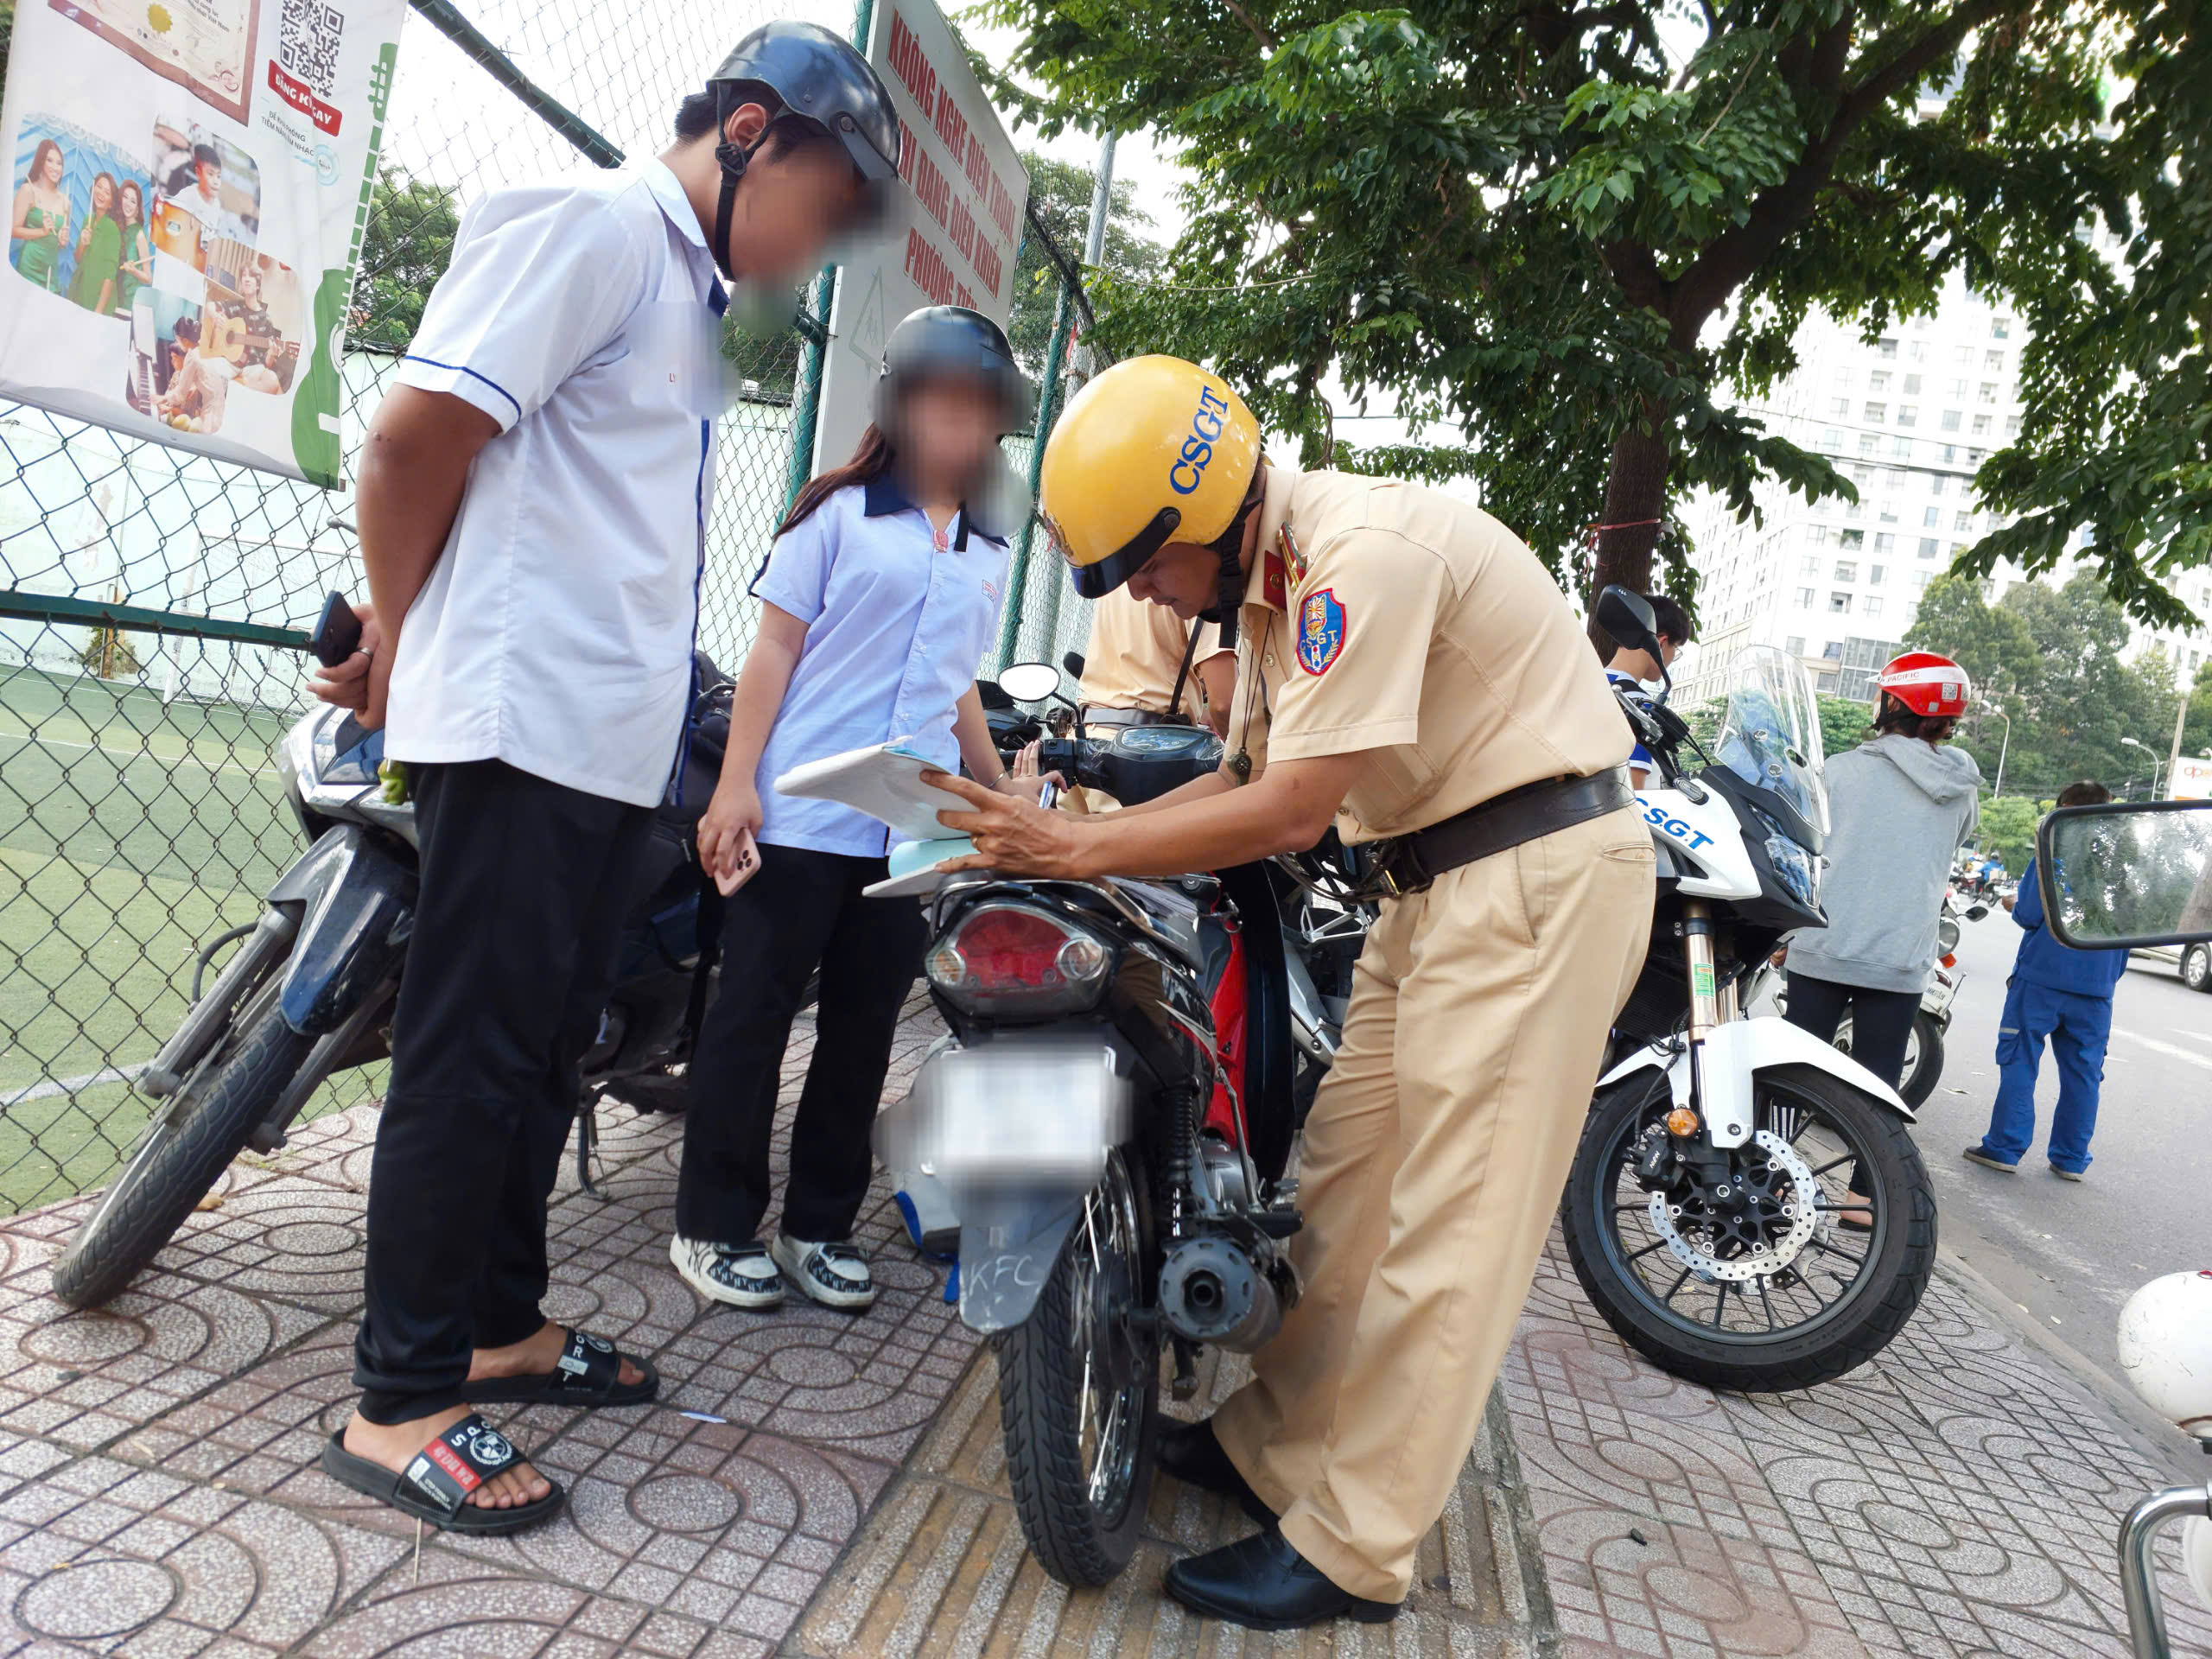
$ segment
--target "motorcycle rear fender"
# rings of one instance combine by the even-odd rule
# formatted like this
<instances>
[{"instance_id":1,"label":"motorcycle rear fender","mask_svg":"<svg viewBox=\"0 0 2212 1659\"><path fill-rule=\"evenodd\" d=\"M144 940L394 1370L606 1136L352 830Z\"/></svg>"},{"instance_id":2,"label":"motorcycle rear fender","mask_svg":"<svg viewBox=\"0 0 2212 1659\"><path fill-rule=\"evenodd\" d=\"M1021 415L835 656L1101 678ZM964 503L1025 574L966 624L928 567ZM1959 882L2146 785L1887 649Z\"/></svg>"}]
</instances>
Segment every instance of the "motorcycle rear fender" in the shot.
<instances>
[{"instance_id":1,"label":"motorcycle rear fender","mask_svg":"<svg viewBox=\"0 0 2212 1659\"><path fill-rule=\"evenodd\" d=\"M337 1029L396 970L404 954L416 901L417 876L355 824L342 824L325 833L269 893L271 904L301 903L305 912L284 975L279 1007L286 1024L301 1034L319 1036Z\"/></svg>"},{"instance_id":2,"label":"motorcycle rear fender","mask_svg":"<svg viewBox=\"0 0 2212 1659\"><path fill-rule=\"evenodd\" d=\"M1743 1144L1754 1130L1751 1082L1761 1072L1783 1066L1805 1066L1821 1071L1866 1095L1910 1123L1916 1115L1897 1091L1855 1060L1783 1019L1763 1017L1732 1020L1715 1027L1701 1047L1700 1061L1705 1098L1693 1101L1689 1051L1674 1052L1674 1039L1646 1047L1626 1058L1599 1080L1600 1090L1646 1070L1665 1072L1675 1105L1699 1110L1711 1143L1725 1148Z\"/></svg>"},{"instance_id":3,"label":"motorcycle rear fender","mask_svg":"<svg viewBox=\"0 0 2212 1659\"><path fill-rule=\"evenodd\" d=\"M1085 1192L986 1195L963 1192L956 1200L960 1222L960 1313L963 1324L984 1335L1014 1328L1027 1320L1066 1241L1083 1213Z\"/></svg>"}]
</instances>

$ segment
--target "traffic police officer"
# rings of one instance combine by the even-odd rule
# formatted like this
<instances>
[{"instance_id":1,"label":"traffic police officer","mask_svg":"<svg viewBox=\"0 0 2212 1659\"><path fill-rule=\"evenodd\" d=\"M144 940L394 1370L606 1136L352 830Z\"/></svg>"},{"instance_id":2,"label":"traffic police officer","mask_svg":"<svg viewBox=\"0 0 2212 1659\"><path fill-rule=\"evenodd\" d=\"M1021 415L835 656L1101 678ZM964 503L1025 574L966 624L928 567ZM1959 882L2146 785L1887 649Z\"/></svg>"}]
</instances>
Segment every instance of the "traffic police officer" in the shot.
<instances>
[{"instance_id":1,"label":"traffic police officer","mask_svg":"<svg viewBox=\"0 0 2212 1659\"><path fill-rule=\"evenodd\" d=\"M1654 897L1653 853L1623 772L1631 740L1574 613L1529 550L1481 510L1427 486L1329 473L1300 474L1263 460L1255 419L1224 381L1192 363L1154 355L1109 368L1070 404L1042 463L1040 511L1087 597L1122 585L1186 619L1216 609L1237 635L1239 677L1222 772L1147 805L1102 818L1069 817L949 779L977 809L944 820L976 838L977 868L1078 878L1214 869L1311 846L1336 819L1347 842L1382 840L1380 912L1360 958L1340 1052L1306 1128L1301 1175L1306 1225L1293 1245L1304 1294L1243 1387L1208 1421L1164 1436L1162 1467L1280 1517L1278 1526L1170 1568L1168 1592L1198 1611L1264 1630L1394 1616L1409 1587L1418 1541L1441 1514L1467 1454L1549 1229L1608 1034L1644 956Z\"/></svg>"}]
</instances>

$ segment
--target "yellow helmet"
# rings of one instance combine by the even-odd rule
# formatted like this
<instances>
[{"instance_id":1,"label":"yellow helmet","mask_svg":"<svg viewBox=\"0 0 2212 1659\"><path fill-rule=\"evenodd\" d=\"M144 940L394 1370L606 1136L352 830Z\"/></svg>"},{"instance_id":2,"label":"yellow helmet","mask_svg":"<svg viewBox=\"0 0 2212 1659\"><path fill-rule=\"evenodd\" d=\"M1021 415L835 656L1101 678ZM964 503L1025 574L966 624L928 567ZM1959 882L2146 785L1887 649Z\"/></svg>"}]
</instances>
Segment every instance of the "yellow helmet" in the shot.
<instances>
[{"instance_id":1,"label":"yellow helmet","mask_svg":"<svg viewBox=\"0 0 2212 1659\"><path fill-rule=\"evenodd\" d=\"M1260 455L1259 425L1242 399L1220 378L1191 362L1157 354L1136 357L1106 369L1071 399L1047 442L1040 471L1039 514L1071 570L1077 594L1094 600L1122 585L1169 540L1203 545L1216 542L1236 519Z\"/></svg>"}]
</instances>

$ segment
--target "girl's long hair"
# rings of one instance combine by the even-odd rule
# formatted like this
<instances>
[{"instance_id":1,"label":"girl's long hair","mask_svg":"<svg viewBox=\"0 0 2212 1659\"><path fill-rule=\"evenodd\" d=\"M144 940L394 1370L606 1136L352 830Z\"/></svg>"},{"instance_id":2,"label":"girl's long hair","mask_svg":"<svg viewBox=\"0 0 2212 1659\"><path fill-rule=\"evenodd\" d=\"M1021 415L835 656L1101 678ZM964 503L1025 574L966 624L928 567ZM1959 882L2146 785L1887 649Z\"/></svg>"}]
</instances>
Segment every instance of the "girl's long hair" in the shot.
<instances>
[{"instance_id":1,"label":"girl's long hair","mask_svg":"<svg viewBox=\"0 0 2212 1659\"><path fill-rule=\"evenodd\" d=\"M102 180L106 181L110 188L111 196L108 208L99 216L111 218L121 228L124 224L121 214L120 201L120 188L115 177L105 170L95 175L92 185L94 190ZM92 198L92 191L88 189L88 207Z\"/></svg>"},{"instance_id":2,"label":"girl's long hair","mask_svg":"<svg viewBox=\"0 0 2212 1659\"><path fill-rule=\"evenodd\" d=\"M896 455L892 443L876 424L871 423L864 432L850 461L811 480L804 486L784 520L778 527L774 536L779 538L803 523L831 495L851 484L865 484L890 469Z\"/></svg>"}]
</instances>

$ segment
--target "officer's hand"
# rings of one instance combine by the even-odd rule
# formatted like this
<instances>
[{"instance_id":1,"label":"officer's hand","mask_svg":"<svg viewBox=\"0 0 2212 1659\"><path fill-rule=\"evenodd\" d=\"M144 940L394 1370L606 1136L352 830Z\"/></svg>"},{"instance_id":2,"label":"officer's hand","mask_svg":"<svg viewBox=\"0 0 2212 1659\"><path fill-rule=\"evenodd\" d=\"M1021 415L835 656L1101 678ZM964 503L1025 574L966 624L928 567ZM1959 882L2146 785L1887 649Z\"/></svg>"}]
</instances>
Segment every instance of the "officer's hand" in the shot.
<instances>
[{"instance_id":1,"label":"officer's hand","mask_svg":"<svg viewBox=\"0 0 2212 1659\"><path fill-rule=\"evenodd\" d=\"M982 785L942 772L924 772L924 782L970 802L974 811L945 810L938 813L938 822L950 830L969 836L976 847L976 854L941 866L944 870L985 869L1014 874L1070 878L1080 875L1076 861L1085 826L1074 819L995 791Z\"/></svg>"},{"instance_id":2,"label":"officer's hand","mask_svg":"<svg viewBox=\"0 0 2212 1659\"><path fill-rule=\"evenodd\" d=\"M1057 771L1045 772L1040 770L1041 740L1036 740L1024 746L1018 751L1011 767L1000 779L996 786L1000 791L1033 801L1043 784L1049 782L1058 787L1065 788L1064 777Z\"/></svg>"}]
</instances>

